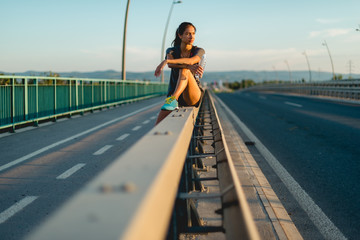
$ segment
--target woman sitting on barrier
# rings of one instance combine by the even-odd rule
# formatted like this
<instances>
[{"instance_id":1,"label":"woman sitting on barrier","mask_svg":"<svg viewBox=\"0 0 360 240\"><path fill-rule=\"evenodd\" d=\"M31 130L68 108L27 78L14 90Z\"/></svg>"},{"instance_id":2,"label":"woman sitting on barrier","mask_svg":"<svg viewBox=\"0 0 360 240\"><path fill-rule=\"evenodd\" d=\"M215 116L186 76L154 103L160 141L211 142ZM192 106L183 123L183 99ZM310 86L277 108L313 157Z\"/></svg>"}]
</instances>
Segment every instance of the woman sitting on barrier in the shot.
<instances>
[{"instance_id":1,"label":"woman sitting on barrier","mask_svg":"<svg viewBox=\"0 0 360 240\"><path fill-rule=\"evenodd\" d=\"M173 42L173 47L168 48L166 51L166 59L161 62L157 67L155 71L155 76L159 77L166 64L171 70L171 72L167 97L164 104L161 109L156 124L160 122L164 118L172 111L176 109L180 106L198 106L201 100L204 91L201 86L199 79L203 74L204 69L198 64L205 53L204 49L198 47L193 45L195 38L196 27L191 23L187 22L182 22L176 31L175 38ZM199 78L196 78L195 75L199 75Z\"/></svg>"}]
</instances>

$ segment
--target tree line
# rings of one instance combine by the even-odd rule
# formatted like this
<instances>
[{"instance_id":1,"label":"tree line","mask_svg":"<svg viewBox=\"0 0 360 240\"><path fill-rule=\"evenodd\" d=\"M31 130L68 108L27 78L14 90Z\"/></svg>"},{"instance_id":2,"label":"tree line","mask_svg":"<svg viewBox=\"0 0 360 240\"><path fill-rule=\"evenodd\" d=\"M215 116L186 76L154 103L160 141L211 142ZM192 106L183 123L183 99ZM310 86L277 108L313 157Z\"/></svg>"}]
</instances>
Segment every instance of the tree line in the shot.
<instances>
[{"instance_id":1,"label":"tree line","mask_svg":"<svg viewBox=\"0 0 360 240\"><path fill-rule=\"evenodd\" d=\"M237 81L233 82L227 82L223 83L224 86L233 90L236 90L250 87L256 85L256 83L251 79L244 79L240 81L242 82Z\"/></svg>"}]
</instances>

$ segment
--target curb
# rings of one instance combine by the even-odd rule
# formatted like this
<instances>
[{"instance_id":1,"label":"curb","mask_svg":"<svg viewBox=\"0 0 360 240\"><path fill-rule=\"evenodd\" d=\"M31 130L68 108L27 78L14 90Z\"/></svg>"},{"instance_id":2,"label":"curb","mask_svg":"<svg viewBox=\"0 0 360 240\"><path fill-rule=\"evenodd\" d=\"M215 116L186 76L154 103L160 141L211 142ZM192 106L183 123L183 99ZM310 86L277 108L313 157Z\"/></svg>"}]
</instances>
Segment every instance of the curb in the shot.
<instances>
[{"instance_id":1,"label":"curb","mask_svg":"<svg viewBox=\"0 0 360 240\"><path fill-rule=\"evenodd\" d=\"M248 149L245 143L236 131L232 123L233 121L228 118L225 109L220 104L221 100L213 95L220 120L223 127L225 138L230 150L233 159L237 166L237 170L247 198L259 232L262 239L267 239L275 237L277 239L303 239L301 235L284 207L279 199Z\"/></svg>"}]
</instances>

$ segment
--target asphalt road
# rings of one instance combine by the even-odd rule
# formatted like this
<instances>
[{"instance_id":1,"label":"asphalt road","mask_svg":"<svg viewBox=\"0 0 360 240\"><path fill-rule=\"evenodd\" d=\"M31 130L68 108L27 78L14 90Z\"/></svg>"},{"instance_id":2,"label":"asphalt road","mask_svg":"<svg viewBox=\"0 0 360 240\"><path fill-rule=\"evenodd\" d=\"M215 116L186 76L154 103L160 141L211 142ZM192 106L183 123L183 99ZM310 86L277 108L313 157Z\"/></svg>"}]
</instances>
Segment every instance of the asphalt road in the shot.
<instances>
[{"instance_id":1,"label":"asphalt road","mask_svg":"<svg viewBox=\"0 0 360 240\"><path fill-rule=\"evenodd\" d=\"M217 95L257 137L276 158L301 187L337 228L343 236L349 239L359 239L360 233L360 147L360 105L350 103L336 102L328 100L257 92L237 92L235 93L222 93ZM288 209L289 213L305 239L316 239L321 238L321 234L312 232L315 224L305 224L307 216L294 209ZM278 183L279 178L269 178L270 183L280 199L285 202L285 207L290 206L286 201L292 201L293 196L287 196ZM264 164L259 164L263 171L268 172Z\"/></svg>"},{"instance_id":2,"label":"asphalt road","mask_svg":"<svg viewBox=\"0 0 360 240\"><path fill-rule=\"evenodd\" d=\"M60 119L56 122L45 123L36 128L30 127L19 130L14 134L0 134L0 238L5 240L22 239L74 194L144 135L154 126L163 98L160 97L91 113L87 113L83 116L74 116L70 119Z\"/></svg>"},{"instance_id":3,"label":"asphalt road","mask_svg":"<svg viewBox=\"0 0 360 240\"><path fill-rule=\"evenodd\" d=\"M0 239L22 239L90 180L104 169L153 127L163 98L158 98L131 104L61 120L54 123L45 123L36 128L26 128L14 134L0 134ZM222 94L218 95L270 151L346 238L357 239L360 234L360 188L358 184L360 179L360 151L358 146L360 142L360 105L299 97L249 92L240 92L232 94ZM299 204L293 204L298 200L289 193L276 175L265 162L259 162L260 166L305 239L319 239L324 238Z\"/></svg>"}]
</instances>

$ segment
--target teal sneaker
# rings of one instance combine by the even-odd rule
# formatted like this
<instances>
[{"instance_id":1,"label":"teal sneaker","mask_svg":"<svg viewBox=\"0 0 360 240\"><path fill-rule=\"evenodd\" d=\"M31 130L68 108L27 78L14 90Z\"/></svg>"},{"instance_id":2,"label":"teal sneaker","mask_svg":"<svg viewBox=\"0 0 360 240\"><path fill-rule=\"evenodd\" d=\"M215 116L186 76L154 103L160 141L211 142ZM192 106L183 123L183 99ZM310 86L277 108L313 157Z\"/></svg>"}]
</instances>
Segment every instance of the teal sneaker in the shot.
<instances>
[{"instance_id":1,"label":"teal sneaker","mask_svg":"<svg viewBox=\"0 0 360 240\"><path fill-rule=\"evenodd\" d=\"M161 108L161 110L165 110L172 111L178 109L179 109L178 104L178 102L174 96L169 96L171 97L166 98L165 103Z\"/></svg>"}]
</instances>

